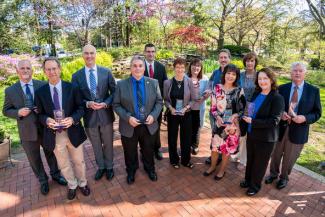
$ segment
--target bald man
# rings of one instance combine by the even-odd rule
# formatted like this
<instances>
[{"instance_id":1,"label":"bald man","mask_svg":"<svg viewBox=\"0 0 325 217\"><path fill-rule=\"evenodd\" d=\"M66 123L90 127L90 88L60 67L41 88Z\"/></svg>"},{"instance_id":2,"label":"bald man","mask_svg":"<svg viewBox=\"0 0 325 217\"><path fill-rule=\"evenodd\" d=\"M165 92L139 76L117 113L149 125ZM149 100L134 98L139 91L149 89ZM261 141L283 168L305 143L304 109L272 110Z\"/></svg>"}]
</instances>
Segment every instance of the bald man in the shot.
<instances>
[{"instance_id":1,"label":"bald man","mask_svg":"<svg viewBox=\"0 0 325 217\"><path fill-rule=\"evenodd\" d=\"M110 69L96 65L96 48L90 44L83 47L83 58L85 62L85 66L72 75L72 83L80 88L85 108L85 116L83 118L87 135L92 145L98 169L93 179L98 180L102 178L105 173L107 180L111 180L114 176L113 163L113 130L114 114L112 108L113 95L115 91L115 80L110 70Z\"/></svg>"},{"instance_id":2,"label":"bald man","mask_svg":"<svg viewBox=\"0 0 325 217\"><path fill-rule=\"evenodd\" d=\"M5 101L3 107L3 114L6 116L17 120L18 130L21 143L26 154L31 167L35 175L38 179L41 185L40 189L42 194L45 195L49 193L48 177L44 169L44 168L40 153L41 139L41 126L38 122L37 117L37 110L34 104L34 94L36 90L45 84L44 82L32 79L32 75L33 73L31 64L29 60L20 60L17 65L17 73L20 81L5 89ZM47 161L50 168L52 179L62 185L67 185L66 181L60 174L58 167L56 158L53 152L46 149L43 149Z\"/></svg>"}]
</instances>

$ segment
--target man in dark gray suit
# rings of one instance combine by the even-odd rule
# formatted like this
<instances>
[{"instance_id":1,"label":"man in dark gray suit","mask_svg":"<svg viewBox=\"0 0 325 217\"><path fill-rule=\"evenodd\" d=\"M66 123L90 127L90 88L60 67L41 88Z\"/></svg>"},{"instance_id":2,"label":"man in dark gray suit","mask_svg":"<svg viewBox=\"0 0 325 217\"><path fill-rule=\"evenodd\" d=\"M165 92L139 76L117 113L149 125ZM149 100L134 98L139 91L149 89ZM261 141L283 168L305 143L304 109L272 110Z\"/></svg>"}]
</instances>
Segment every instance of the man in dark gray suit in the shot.
<instances>
[{"instance_id":1,"label":"man in dark gray suit","mask_svg":"<svg viewBox=\"0 0 325 217\"><path fill-rule=\"evenodd\" d=\"M6 116L17 120L18 129L21 143L29 161L31 167L34 173L39 180L41 187L40 189L42 194L45 195L49 192L48 177L44 169L44 168L40 153L41 138L40 134L42 129L37 119L37 110L34 104L34 94L36 90L45 84L44 82L32 79L32 67L29 60L20 60L17 65L17 73L20 81L5 89L5 101L3 107L3 114ZM52 179L62 185L67 185L66 181L60 174L57 164L56 158L53 152L46 149L43 149L47 161L50 168Z\"/></svg>"},{"instance_id":2,"label":"man in dark gray suit","mask_svg":"<svg viewBox=\"0 0 325 217\"><path fill-rule=\"evenodd\" d=\"M155 135L158 129L158 124L157 120L162 108L162 99L159 88L158 81L144 76L145 65L144 60L138 56L134 56L131 61L131 75L129 78L119 81L116 88L113 105L115 111L119 116L119 130L121 134L121 139L123 147L127 174L127 183L132 184L135 180L135 173L139 166L138 159L138 152L137 147L139 142L141 149L144 168L152 182L157 180L157 176L154 165L154 157Z\"/></svg>"},{"instance_id":3,"label":"man in dark gray suit","mask_svg":"<svg viewBox=\"0 0 325 217\"><path fill-rule=\"evenodd\" d=\"M86 108L84 117L83 117L87 135L92 144L98 169L95 175L95 180L99 180L106 172L106 177L109 181L114 177L113 162L113 130L114 114L111 106L116 83L114 78L110 70L96 65L96 48L90 44L83 47L83 57L85 64L87 65L72 75L72 83L77 86L78 86L81 91L84 104Z\"/></svg>"}]
</instances>

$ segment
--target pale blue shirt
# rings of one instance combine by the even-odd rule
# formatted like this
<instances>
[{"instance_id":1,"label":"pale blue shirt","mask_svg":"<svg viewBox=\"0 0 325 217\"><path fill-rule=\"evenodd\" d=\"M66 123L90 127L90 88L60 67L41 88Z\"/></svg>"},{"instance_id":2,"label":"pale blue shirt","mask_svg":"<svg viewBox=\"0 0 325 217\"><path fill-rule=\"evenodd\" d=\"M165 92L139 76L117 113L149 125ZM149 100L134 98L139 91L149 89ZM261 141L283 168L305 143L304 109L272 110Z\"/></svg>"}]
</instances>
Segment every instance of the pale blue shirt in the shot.
<instances>
[{"instance_id":1,"label":"pale blue shirt","mask_svg":"<svg viewBox=\"0 0 325 217\"><path fill-rule=\"evenodd\" d=\"M298 102L296 103L299 103L301 97L303 92L304 80L298 87ZM292 94L293 96L294 89L296 85L292 82L292 84L290 94L289 102L291 102Z\"/></svg>"},{"instance_id":2,"label":"pale blue shirt","mask_svg":"<svg viewBox=\"0 0 325 217\"><path fill-rule=\"evenodd\" d=\"M62 109L62 84L61 80L55 85L53 85L49 83L50 89L51 94L52 102L55 102L53 101L54 87L58 88L57 89L59 98L59 101L61 109Z\"/></svg>"},{"instance_id":3,"label":"pale blue shirt","mask_svg":"<svg viewBox=\"0 0 325 217\"><path fill-rule=\"evenodd\" d=\"M30 91L34 99L34 89L32 80L31 79L28 83L24 83L24 82L20 80L20 83L23 91L26 96L26 84L28 84Z\"/></svg>"}]
</instances>

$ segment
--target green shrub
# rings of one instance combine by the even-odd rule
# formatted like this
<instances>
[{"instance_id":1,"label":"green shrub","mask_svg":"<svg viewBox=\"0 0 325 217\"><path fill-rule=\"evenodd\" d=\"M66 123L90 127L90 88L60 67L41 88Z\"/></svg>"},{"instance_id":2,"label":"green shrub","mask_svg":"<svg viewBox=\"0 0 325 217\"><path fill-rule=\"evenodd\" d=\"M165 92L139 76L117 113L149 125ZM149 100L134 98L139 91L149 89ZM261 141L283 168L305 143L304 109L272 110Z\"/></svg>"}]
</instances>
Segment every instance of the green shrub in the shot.
<instances>
[{"instance_id":1,"label":"green shrub","mask_svg":"<svg viewBox=\"0 0 325 217\"><path fill-rule=\"evenodd\" d=\"M156 59L158 60L163 59L167 59L174 58L175 56L174 52L170 50L166 50L163 49L159 50L158 50L156 54Z\"/></svg>"},{"instance_id":2,"label":"green shrub","mask_svg":"<svg viewBox=\"0 0 325 217\"><path fill-rule=\"evenodd\" d=\"M314 71L310 70L312 71L307 72L306 76L306 80L311 83L319 86L325 87L325 72L322 70L316 70Z\"/></svg>"},{"instance_id":3,"label":"green shrub","mask_svg":"<svg viewBox=\"0 0 325 217\"><path fill-rule=\"evenodd\" d=\"M203 62L203 72L206 73L212 73L212 72L220 67L217 61L213 59L205 59Z\"/></svg>"},{"instance_id":4,"label":"green shrub","mask_svg":"<svg viewBox=\"0 0 325 217\"><path fill-rule=\"evenodd\" d=\"M245 69L244 68L244 65L241 59L233 59L232 58L231 63L235 65L241 70Z\"/></svg>"},{"instance_id":5,"label":"green shrub","mask_svg":"<svg viewBox=\"0 0 325 217\"><path fill-rule=\"evenodd\" d=\"M15 74L9 76L6 78L7 79L1 82L1 86L9 86L15 83L19 80L18 76Z\"/></svg>"},{"instance_id":6,"label":"green shrub","mask_svg":"<svg viewBox=\"0 0 325 217\"><path fill-rule=\"evenodd\" d=\"M309 64L311 68L318 69L320 68L321 63L320 59L316 58L312 58Z\"/></svg>"},{"instance_id":7,"label":"green shrub","mask_svg":"<svg viewBox=\"0 0 325 217\"><path fill-rule=\"evenodd\" d=\"M228 49L233 56L243 57L245 53L251 52L251 50L245 47L240 46L236 45L224 45L223 49L224 47L224 49Z\"/></svg>"},{"instance_id":8,"label":"green shrub","mask_svg":"<svg viewBox=\"0 0 325 217\"><path fill-rule=\"evenodd\" d=\"M4 129L1 127L0 128L0 143L2 143L6 137L6 133Z\"/></svg>"}]
</instances>

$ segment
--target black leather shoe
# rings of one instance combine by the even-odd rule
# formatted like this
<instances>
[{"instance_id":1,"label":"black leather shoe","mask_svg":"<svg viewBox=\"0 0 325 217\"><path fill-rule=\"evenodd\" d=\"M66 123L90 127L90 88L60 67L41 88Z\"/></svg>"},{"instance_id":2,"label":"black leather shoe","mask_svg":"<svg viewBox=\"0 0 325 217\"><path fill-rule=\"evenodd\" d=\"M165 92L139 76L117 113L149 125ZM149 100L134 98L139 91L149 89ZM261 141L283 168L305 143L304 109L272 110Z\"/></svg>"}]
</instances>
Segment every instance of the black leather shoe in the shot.
<instances>
[{"instance_id":1,"label":"black leather shoe","mask_svg":"<svg viewBox=\"0 0 325 217\"><path fill-rule=\"evenodd\" d=\"M107 180L112 180L114 176L114 170L112 169L107 169L106 172L106 176Z\"/></svg>"},{"instance_id":2,"label":"black leather shoe","mask_svg":"<svg viewBox=\"0 0 325 217\"><path fill-rule=\"evenodd\" d=\"M216 175L214 177L215 180L218 181L220 180L225 176L226 172L224 172L224 174L220 177Z\"/></svg>"},{"instance_id":3,"label":"black leather shoe","mask_svg":"<svg viewBox=\"0 0 325 217\"><path fill-rule=\"evenodd\" d=\"M63 176L60 175L56 176L55 176L51 178L59 184L65 186L68 184L66 180Z\"/></svg>"},{"instance_id":4,"label":"black leather shoe","mask_svg":"<svg viewBox=\"0 0 325 217\"><path fill-rule=\"evenodd\" d=\"M280 179L276 184L277 189L282 189L286 187L288 182L288 181L284 179Z\"/></svg>"},{"instance_id":5,"label":"black leather shoe","mask_svg":"<svg viewBox=\"0 0 325 217\"><path fill-rule=\"evenodd\" d=\"M252 188L249 188L246 193L248 197L249 196L253 196L258 193L258 191Z\"/></svg>"},{"instance_id":6,"label":"black leather shoe","mask_svg":"<svg viewBox=\"0 0 325 217\"><path fill-rule=\"evenodd\" d=\"M94 179L96 180L96 181L101 179L103 176L105 172L105 170L103 169L98 169L96 172Z\"/></svg>"},{"instance_id":7,"label":"black leather shoe","mask_svg":"<svg viewBox=\"0 0 325 217\"><path fill-rule=\"evenodd\" d=\"M134 183L135 179L135 174L131 173L130 172L127 176L127 183L130 185Z\"/></svg>"},{"instance_id":8,"label":"black leather shoe","mask_svg":"<svg viewBox=\"0 0 325 217\"><path fill-rule=\"evenodd\" d=\"M159 151L155 152L155 158L158 160L162 160L163 159L163 155L161 151L157 150Z\"/></svg>"},{"instance_id":9,"label":"black leather shoe","mask_svg":"<svg viewBox=\"0 0 325 217\"><path fill-rule=\"evenodd\" d=\"M199 152L199 148L192 148L192 152L191 150L192 155L197 155Z\"/></svg>"},{"instance_id":10,"label":"black leather shoe","mask_svg":"<svg viewBox=\"0 0 325 217\"><path fill-rule=\"evenodd\" d=\"M43 195L47 195L49 192L49 187L48 183L45 183L41 184L40 190Z\"/></svg>"},{"instance_id":11,"label":"black leather shoe","mask_svg":"<svg viewBox=\"0 0 325 217\"><path fill-rule=\"evenodd\" d=\"M211 157L209 157L205 160L205 164L210 165L211 165Z\"/></svg>"},{"instance_id":12,"label":"black leather shoe","mask_svg":"<svg viewBox=\"0 0 325 217\"><path fill-rule=\"evenodd\" d=\"M90 189L87 185L83 187L79 187L80 190L84 196L89 196L90 194Z\"/></svg>"},{"instance_id":13,"label":"black leather shoe","mask_svg":"<svg viewBox=\"0 0 325 217\"><path fill-rule=\"evenodd\" d=\"M157 179L157 175L155 171L150 171L152 172L148 172L148 176L151 181L157 181L158 177Z\"/></svg>"},{"instance_id":14,"label":"black leather shoe","mask_svg":"<svg viewBox=\"0 0 325 217\"><path fill-rule=\"evenodd\" d=\"M212 170L211 172L205 171L203 174L203 176L207 176L206 177L211 175L215 170L216 169Z\"/></svg>"},{"instance_id":15,"label":"black leather shoe","mask_svg":"<svg viewBox=\"0 0 325 217\"><path fill-rule=\"evenodd\" d=\"M68 195L67 196L68 200L73 200L76 196L76 189L68 189Z\"/></svg>"},{"instance_id":16,"label":"black leather shoe","mask_svg":"<svg viewBox=\"0 0 325 217\"><path fill-rule=\"evenodd\" d=\"M242 180L240 183L240 187L243 188L248 188L249 186L248 182L246 180Z\"/></svg>"},{"instance_id":17,"label":"black leather shoe","mask_svg":"<svg viewBox=\"0 0 325 217\"><path fill-rule=\"evenodd\" d=\"M265 180L265 184L270 184L275 180L278 178L270 175L266 177Z\"/></svg>"}]
</instances>

